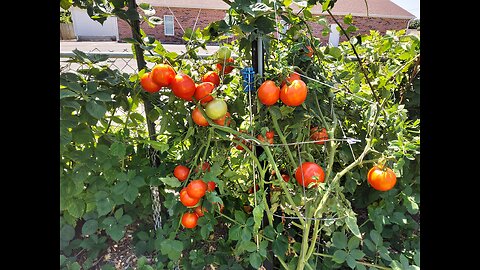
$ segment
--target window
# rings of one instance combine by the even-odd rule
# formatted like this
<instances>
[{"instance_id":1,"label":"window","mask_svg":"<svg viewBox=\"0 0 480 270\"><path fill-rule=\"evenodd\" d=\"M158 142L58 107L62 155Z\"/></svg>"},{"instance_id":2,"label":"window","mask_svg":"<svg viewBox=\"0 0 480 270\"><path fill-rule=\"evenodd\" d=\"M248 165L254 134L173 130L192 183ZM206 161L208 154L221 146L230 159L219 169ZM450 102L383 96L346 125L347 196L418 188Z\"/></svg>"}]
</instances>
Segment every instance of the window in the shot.
<instances>
[{"instance_id":1,"label":"window","mask_svg":"<svg viewBox=\"0 0 480 270\"><path fill-rule=\"evenodd\" d=\"M165 36L173 36L174 34L174 16L170 15L164 15L164 32Z\"/></svg>"},{"instance_id":2,"label":"window","mask_svg":"<svg viewBox=\"0 0 480 270\"><path fill-rule=\"evenodd\" d=\"M339 26L336 24L331 24L330 27L331 32L329 36L329 43L331 46L338 47L339 42L340 34L337 28Z\"/></svg>"}]
</instances>

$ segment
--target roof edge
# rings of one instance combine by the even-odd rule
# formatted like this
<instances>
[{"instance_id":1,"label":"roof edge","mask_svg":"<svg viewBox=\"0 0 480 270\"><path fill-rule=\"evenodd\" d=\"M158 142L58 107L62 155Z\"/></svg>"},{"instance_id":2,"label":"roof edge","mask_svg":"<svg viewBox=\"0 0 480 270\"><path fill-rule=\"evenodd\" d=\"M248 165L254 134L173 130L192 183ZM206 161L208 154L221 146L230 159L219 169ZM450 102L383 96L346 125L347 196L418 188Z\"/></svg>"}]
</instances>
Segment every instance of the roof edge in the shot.
<instances>
[{"instance_id":1,"label":"roof edge","mask_svg":"<svg viewBox=\"0 0 480 270\"><path fill-rule=\"evenodd\" d=\"M365 17L382 18L401 19L410 19L417 18L413 15L411 16L397 15L389 15L381 14L369 13L368 15L364 13L357 13L339 12L332 12L333 15L344 16L350 14L353 16L358 17ZM319 13L321 14L313 14L316 15L326 15L323 13Z\"/></svg>"}]
</instances>

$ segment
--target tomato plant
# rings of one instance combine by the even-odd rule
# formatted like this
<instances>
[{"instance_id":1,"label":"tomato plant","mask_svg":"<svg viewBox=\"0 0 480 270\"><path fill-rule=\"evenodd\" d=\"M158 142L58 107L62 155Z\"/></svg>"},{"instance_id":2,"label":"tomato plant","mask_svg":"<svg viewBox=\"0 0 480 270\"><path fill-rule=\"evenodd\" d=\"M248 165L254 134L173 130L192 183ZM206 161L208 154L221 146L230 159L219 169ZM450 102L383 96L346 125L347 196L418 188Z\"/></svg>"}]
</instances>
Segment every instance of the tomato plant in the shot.
<instances>
[{"instance_id":1,"label":"tomato plant","mask_svg":"<svg viewBox=\"0 0 480 270\"><path fill-rule=\"evenodd\" d=\"M146 35L140 27L156 26L148 19L155 10L149 4L131 5L131 1L81 1L73 1L76 6L89 9L89 14L98 22L113 14L128 23L138 35L130 40L136 56L155 66L164 65L151 71L139 61L138 73L128 74L109 68L106 56L89 55L76 50L70 61L80 65L82 69L60 73L60 207L61 269L91 268L95 262L109 266L100 253L128 238L137 255L155 258L148 264L157 269L256 269L270 265L275 269L363 269L370 268L415 269L419 264L420 115L418 110L419 100L420 40L404 31L371 32L367 35L354 34L354 17L345 14L341 23L336 16L312 15L311 5L322 4L327 15L336 1L265 1L230 1L226 17L203 28L186 29L183 38L187 44L185 53L168 52L158 40ZM337 23L346 39L336 47L325 44L310 31L312 24L322 24L329 33L327 18ZM257 65L256 49L260 37L264 51L263 74L255 73L252 91L245 91L242 69ZM393 175L383 178L381 172L368 174L372 164L381 163L395 174L396 183L383 193L375 190L369 179L393 179ZM215 68L220 82L214 89L203 92L215 98L203 105L195 95L205 76ZM279 98L282 102L263 101L261 86L267 79L281 86ZM213 42L218 43L222 49L210 56L200 57L199 49ZM191 177L179 176L175 169L180 163L187 168ZM162 70L176 75L168 86ZM151 78L154 70L158 73L164 89ZM279 17L289 26L284 29L278 22ZM326 139L322 144L309 141ZM208 164L210 169L199 169L204 164Z\"/></svg>"}]
</instances>

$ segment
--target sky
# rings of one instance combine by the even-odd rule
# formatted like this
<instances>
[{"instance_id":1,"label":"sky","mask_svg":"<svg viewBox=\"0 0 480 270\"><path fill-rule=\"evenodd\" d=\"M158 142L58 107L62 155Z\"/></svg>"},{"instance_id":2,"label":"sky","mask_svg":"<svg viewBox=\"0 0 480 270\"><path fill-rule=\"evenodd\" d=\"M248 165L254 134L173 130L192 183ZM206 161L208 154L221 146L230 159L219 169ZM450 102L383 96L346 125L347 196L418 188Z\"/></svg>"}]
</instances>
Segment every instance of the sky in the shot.
<instances>
[{"instance_id":1,"label":"sky","mask_svg":"<svg viewBox=\"0 0 480 270\"><path fill-rule=\"evenodd\" d=\"M390 0L393 2L404 9L408 11L414 15L418 18L420 18L420 0Z\"/></svg>"}]
</instances>

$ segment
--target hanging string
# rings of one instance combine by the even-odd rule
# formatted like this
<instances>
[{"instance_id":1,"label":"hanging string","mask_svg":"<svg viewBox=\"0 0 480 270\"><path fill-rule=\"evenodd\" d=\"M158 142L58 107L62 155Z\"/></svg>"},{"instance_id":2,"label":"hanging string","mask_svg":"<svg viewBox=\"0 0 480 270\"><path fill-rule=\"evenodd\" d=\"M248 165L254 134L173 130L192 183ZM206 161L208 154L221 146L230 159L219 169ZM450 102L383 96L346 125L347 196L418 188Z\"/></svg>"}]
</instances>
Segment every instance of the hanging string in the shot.
<instances>
[{"instance_id":1,"label":"hanging string","mask_svg":"<svg viewBox=\"0 0 480 270\"><path fill-rule=\"evenodd\" d=\"M346 135L341 123L341 122L338 118L337 120L338 122L343 135L343 138L346 138ZM350 143L348 145L351 151L352 155L355 161L356 158L352 147Z\"/></svg>"},{"instance_id":2,"label":"hanging string","mask_svg":"<svg viewBox=\"0 0 480 270\"><path fill-rule=\"evenodd\" d=\"M278 215L274 213L273 212L273 216L288 219L293 219L298 220L302 219L305 220L309 220L316 221L314 220L323 221L335 221L347 217L347 215L341 217L335 218L310 218L303 216L301 218L296 216L286 216Z\"/></svg>"},{"instance_id":3,"label":"hanging string","mask_svg":"<svg viewBox=\"0 0 480 270\"><path fill-rule=\"evenodd\" d=\"M336 87L333 85L328 84L318 80L305 75L299 73L295 71L292 73L294 73L300 76L316 82L329 87L337 90L342 91L342 92L358 98L369 103L374 104L375 104L375 102L368 100L362 97L344 90L345 89L343 89Z\"/></svg>"},{"instance_id":4,"label":"hanging string","mask_svg":"<svg viewBox=\"0 0 480 270\"><path fill-rule=\"evenodd\" d=\"M309 141L295 142L289 143L269 144L266 145L270 146L288 146L305 144L321 142L334 141L344 141L348 143L349 144L354 144L362 141L359 139L357 139L349 137L343 137L345 138L326 139ZM256 139L243 138L242 136L238 136L247 141L249 141L254 143L257 145L264 145L261 143Z\"/></svg>"},{"instance_id":5,"label":"hanging string","mask_svg":"<svg viewBox=\"0 0 480 270\"><path fill-rule=\"evenodd\" d=\"M175 16L173 12L169 6L166 2L166 0L164 0L164 4L169 10L172 15L182 30L184 34L185 32L185 31L181 24L178 20L176 16Z\"/></svg>"}]
</instances>

